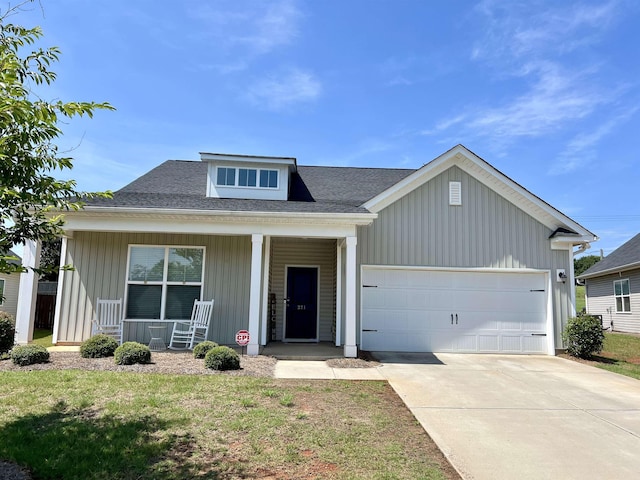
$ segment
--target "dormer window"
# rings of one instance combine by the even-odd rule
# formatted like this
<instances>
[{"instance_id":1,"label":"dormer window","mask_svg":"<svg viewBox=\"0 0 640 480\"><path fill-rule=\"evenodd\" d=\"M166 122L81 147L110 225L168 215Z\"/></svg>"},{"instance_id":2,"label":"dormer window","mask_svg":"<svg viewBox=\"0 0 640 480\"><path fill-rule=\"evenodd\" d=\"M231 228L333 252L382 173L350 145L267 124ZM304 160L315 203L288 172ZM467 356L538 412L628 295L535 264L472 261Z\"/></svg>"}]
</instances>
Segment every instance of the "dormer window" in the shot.
<instances>
[{"instance_id":1,"label":"dormer window","mask_svg":"<svg viewBox=\"0 0 640 480\"><path fill-rule=\"evenodd\" d=\"M267 188L278 189L278 184L279 170L263 169L240 168L226 167L217 167L216 185L221 186L263 188Z\"/></svg>"}]
</instances>

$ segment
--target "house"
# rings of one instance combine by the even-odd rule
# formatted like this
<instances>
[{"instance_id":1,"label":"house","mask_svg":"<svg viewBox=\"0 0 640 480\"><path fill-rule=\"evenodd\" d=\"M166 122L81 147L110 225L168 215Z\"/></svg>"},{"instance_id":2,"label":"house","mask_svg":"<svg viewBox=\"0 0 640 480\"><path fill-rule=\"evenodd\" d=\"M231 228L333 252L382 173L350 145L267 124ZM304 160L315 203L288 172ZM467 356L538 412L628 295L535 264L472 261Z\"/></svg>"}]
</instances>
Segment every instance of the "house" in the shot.
<instances>
[{"instance_id":1,"label":"house","mask_svg":"<svg viewBox=\"0 0 640 480\"><path fill-rule=\"evenodd\" d=\"M0 274L0 311L4 311L10 314L15 318L17 311L17 307L19 292L20 279L21 273L5 274ZM16 257L17 261L12 261L12 263L20 263L21 261L20 257L12 251L10 249L7 256Z\"/></svg>"},{"instance_id":2,"label":"house","mask_svg":"<svg viewBox=\"0 0 640 480\"><path fill-rule=\"evenodd\" d=\"M89 338L95 298L125 299L125 338L148 342L148 326L172 325L175 319L188 318L193 298L216 299L209 337L222 344L233 344L235 331L246 328L250 334L248 354L257 354L267 342L330 342L343 348L345 357L357 356L358 349L402 351L533 353L553 354L562 347L561 330L574 313L573 249L598 239L595 235L519 185L460 144L418 169L298 166L295 158L201 153L201 161L167 161L115 193L112 199L94 199L80 212L67 212L61 259L76 268L60 275L53 338L56 344L76 344ZM24 249L31 263L37 261L37 244ZM26 310L19 319L26 324L31 320ZM28 291L33 280L24 279Z\"/></svg>"},{"instance_id":3,"label":"house","mask_svg":"<svg viewBox=\"0 0 640 480\"><path fill-rule=\"evenodd\" d=\"M586 287L586 308L588 313L594 315L601 315L603 320L603 327L622 332L640 333L640 233L580 275L580 279L584 280Z\"/></svg>"}]
</instances>

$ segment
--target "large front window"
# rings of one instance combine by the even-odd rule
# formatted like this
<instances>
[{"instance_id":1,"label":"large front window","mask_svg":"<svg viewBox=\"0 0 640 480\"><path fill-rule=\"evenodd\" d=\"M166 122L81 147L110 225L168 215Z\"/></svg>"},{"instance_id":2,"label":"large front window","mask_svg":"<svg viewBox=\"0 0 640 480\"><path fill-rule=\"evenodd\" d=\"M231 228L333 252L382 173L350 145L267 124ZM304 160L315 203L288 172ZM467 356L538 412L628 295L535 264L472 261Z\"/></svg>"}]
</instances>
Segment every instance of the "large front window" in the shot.
<instances>
[{"instance_id":1,"label":"large front window","mask_svg":"<svg viewBox=\"0 0 640 480\"><path fill-rule=\"evenodd\" d=\"M190 318L194 300L201 299L203 271L204 247L199 247L130 246L127 282L127 296L126 319L165 319L169 320Z\"/></svg>"},{"instance_id":2,"label":"large front window","mask_svg":"<svg viewBox=\"0 0 640 480\"><path fill-rule=\"evenodd\" d=\"M616 304L616 312L621 313L626 313L631 312L630 303L630 286L629 279L623 279L614 281L614 293Z\"/></svg>"}]
</instances>

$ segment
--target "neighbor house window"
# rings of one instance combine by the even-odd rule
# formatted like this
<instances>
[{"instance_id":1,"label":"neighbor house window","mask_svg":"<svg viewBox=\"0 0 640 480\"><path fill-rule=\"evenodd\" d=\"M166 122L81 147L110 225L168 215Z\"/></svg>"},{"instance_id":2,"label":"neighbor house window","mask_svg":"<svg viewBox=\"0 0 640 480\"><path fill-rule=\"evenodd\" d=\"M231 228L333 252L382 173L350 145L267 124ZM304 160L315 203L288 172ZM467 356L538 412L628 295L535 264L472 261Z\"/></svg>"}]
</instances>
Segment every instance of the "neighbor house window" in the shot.
<instances>
[{"instance_id":1,"label":"neighbor house window","mask_svg":"<svg viewBox=\"0 0 640 480\"><path fill-rule=\"evenodd\" d=\"M203 273L204 247L199 247L130 246L127 280L127 296L126 319L186 319L190 318L194 300L201 298Z\"/></svg>"},{"instance_id":2,"label":"neighbor house window","mask_svg":"<svg viewBox=\"0 0 640 480\"><path fill-rule=\"evenodd\" d=\"M616 312L623 313L627 312L631 312L630 303L630 286L629 279L622 280L618 280L614 281L614 293L616 304Z\"/></svg>"},{"instance_id":3,"label":"neighbor house window","mask_svg":"<svg viewBox=\"0 0 640 480\"><path fill-rule=\"evenodd\" d=\"M221 186L231 186L278 189L278 184L279 170L247 168L217 167L216 174L216 185Z\"/></svg>"},{"instance_id":4,"label":"neighbor house window","mask_svg":"<svg viewBox=\"0 0 640 480\"><path fill-rule=\"evenodd\" d=\"M5 285L5 281L4 279L0 279L0 306L2 306L4 302L4 295Z\"/></svg>"}]
</instances>

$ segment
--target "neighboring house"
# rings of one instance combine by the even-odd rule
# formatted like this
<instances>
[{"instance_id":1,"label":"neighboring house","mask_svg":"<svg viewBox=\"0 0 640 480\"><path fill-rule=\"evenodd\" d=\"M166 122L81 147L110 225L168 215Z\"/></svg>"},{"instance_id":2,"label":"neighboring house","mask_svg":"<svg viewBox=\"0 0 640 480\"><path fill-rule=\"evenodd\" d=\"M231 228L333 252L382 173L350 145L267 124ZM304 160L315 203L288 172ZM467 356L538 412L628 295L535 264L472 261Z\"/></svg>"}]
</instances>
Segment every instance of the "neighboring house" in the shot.
<instances>
[{"instance_id":1,"label":"neighboring house","mask_svg":"<svg viewBox=\"0 0 640 480\"><path fill-rule=\"evenodd\" d=\"M586 309L589 314L602 315L603 327L622 332L640 333L640 233L580 275L580 279L584 280L586 285Z\"/></svg>"},{"instance_id":2,"label":"neighboring house","mask_svg":"<svg viewBox=\"0 0 640 480\"><path fill-rule=\"evenodd\" d=\"M554 354L562 346L561 331L574 312L573 248L598 239L592 233L510 179L460 144L417 170L405 169L297 166L297 159L201 153L201 161L167 161L114 194L113 199L93 199L79 212L67 212L61 260L74 265L75 271L61 272L53 339L58 344L81 342L89 337L96 298L125 299L126 339L148 342L148 325L172 325L174 319L188 318L193 298L216 299L209 338L223 344L233 344L235 331L249 329L248 354L255 354L269 341L300 342L330 342L343 347L345 356L356 356L358 349L408 351L534 353ZM35 263L37 247L28 245L29 261ZM30 322L26 312L21 322Z\"/></svg>"},{"instance_id":3,"label":"neighboring house","mask_svg":"<svg viewBox=\"0 0 640 480\"><path fill-rule=\"evenodd\" d=\"M4 311L10 314L15 318L16 314L18 300L20 280L20 273L6 274L0 273L0 311ZM19 259L12 263L20 263L21 258L12 251L9 251L9 256L15 257Z\"/></svg>"}]
</instances>

